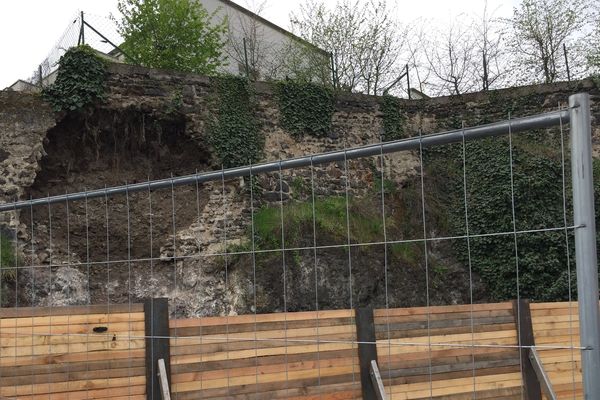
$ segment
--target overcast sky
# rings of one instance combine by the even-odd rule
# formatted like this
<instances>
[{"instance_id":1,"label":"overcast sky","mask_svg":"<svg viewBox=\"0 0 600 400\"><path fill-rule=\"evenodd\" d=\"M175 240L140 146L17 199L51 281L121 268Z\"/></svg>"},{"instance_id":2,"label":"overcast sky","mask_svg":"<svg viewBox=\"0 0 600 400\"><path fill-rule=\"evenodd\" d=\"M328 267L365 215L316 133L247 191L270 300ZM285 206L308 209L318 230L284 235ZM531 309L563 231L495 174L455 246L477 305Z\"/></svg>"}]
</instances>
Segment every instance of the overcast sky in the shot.
<instances>
[{"instance_id":1,"label":"overcast sky","mask_svg":"<svg viewBox=\"0 0 600 400\"><path fill-rule=\"evenodd\" d=\"M0 0L0 89L8 86L18 79L29 77L45 57L80 10L93 15L104 16L117 13L116 6L118 0ZM482 12L485 0L388 0L393 4L397 4L393 9L399 21L408 22L421 17L444 23L464 13L478 14ZM266 0L266 5L262 16L285 28L289 28L289 13L299 8L303 0ZM488 8L496 11L495 16L509 16L518 0L488 0ZM233 0L244 6L249 5L247 0ZM336 0L325 0L334 3Z\"/></svg>"}]
</instances>

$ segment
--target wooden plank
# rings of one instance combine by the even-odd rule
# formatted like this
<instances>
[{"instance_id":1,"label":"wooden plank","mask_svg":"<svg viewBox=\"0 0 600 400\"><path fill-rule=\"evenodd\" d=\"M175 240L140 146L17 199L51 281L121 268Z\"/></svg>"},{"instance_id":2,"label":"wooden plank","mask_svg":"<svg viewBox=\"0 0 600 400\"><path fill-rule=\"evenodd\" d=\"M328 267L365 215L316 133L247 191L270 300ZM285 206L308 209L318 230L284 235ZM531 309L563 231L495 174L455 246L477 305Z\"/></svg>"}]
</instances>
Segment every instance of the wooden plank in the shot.
<instances>
[{"instance_id":1,"label":"wooden plank","mask_svg":"<svg viewBox=\"0 0 600 400\"><path fill-rule=\"evenodd\" d=\"M350 380L342 383L320 384L313 382L306 382L300 385L293 381L290 386L279 389L275 387L269 388L273 390L263 390L257 393L253 391L247 390L241 393L233 390L227 391L227 389L185 392L177 394L177 400L194 400L199 399L226 400L259 400L286 399L297 399L316 398L320 396L324 399L362 399L358 382Z\"/></svg>"},{"instance_id":2,"label":"wooden plank","mask_svg":"<svg viewBox=\"0 0 600 400\"><path fill-rule=\"evenodd\" d=\"M315 370L321 367L326 368L352 365L356 367L357 375L359 371L357 363L358 359L346 357L346 358L323 359L293 362L289 362L284 364L270 364L259 366L236 367L232 365L233 368L221 369L207 369L203 371L188 372L177 374L173 374L172 379L173 383L217 379L231 377L246 376L259 374L259 375L284 371Z\"/></svg>"},{"instance_id":3,"label":"wooden plank","mask_svg":"<svg viewBox=\"0 0 600 400\"><path fill-rule=\"evenodd\" d=\"M429 398L430 396L429 392L430 388L435 390L434 395L438 395L457 393L465 393L472 392L473 388L473 377L433 381L426 381L422 382L391 386L391 393L396 394L418 392L424 397ZM519 372L491 375L486 375L475 378L475 384L476 390L484 388L486 383L499 384L504 381L504 387L514 387L521 386L521 377ZM496 387L491 385L486 388L490 389ZM419 398L411 396L407 398Z\"/></svg>"},{"instance_id":4,"label":"wooden plank","mask_svg":"<svg viewBox=\"0 0 600 400\"><path fill-rule=\"evenodd\" d=\"M183 327L171 327L171 336L179 337L188 336L200 336L214 334L224 335L245 332L249 332L253 334L255 331L284 330L298 328L304 328L346 325L354 325L354 318L348 317L346 318L335 318L307 320L270 322L265 322L256 324L251 323L224 325L195 326ZM230 317L232 320L238 317Z\"/></svg>"},{"instance_id":5,"label":"wooden plank","mask_svg":"<svg viewBox=\"0 0 600 400\"><path fill-rule=\"evenodd\" d=\"M417 307L407 308L381 309L376 309L373 313L375 318L390 316L409 315L445 314L459 312L482 311L505 310L511 310L513 305L509 302L504 302L502 303L493 303L471 304L444 306Z\"/></svg>"},{"instance_id":6,"label":"wooden plank","mask_svg":"<svg viewBox=\"0 0 600 400\"><path fill-rule=\"evenodd\" d=\"M237 386L254 386L256 391L260 390L260 384L267 383L279 383L284 385L290 381L310 378L321 379L325 377L338 376L345 376L353 373L353 366L345 366L306 370L279 372L268 374L249 376L231 377L206 381L196 381L184 382L172 385L173 393L178 393L203 389L203 390L217 388L231 388Z\"/></svg>"},{"instance_id":7,"label":"wooden plank","mask_svg":"<svg viewBox=\"0 0 600 400\"><path fill-rule=\"evenodd\" d=\"M171 357L171 365L200 362L201 358L204 362L221 360L254 358L274 355L295 354L306 354L311 358L315 358L317 352L340 350L348 350L352 349L357 345L350 343L327 343L323 344L308 345L292 346L283 346L264 349L250 350L245 350L233 352L227 352L213 353L205 355L194 354L190 355L175 356Z\"/></svg>"},{"instance_id":8,"label":"wooden plank","mask_svg":"<svg viewBox=\"0 0 600 400\"><path fill-rule=\"evenodd\" d=\"M137 303L132 304L107 304L91 305L75 306L53 307L26 307L0 308L0 319L9 318L41 317L75 315L125 313L136 313L143 312L143 304Z\"/></svg>"},{"instance_id":9,"label":"wooden plank","mask_svg":"<svg viewBox=\"0 0 600 400\"><path fill-rule=\"evenodd\" d=\"M33 356L0 358L0 367L6 367L30 365L67 363L72 362L92 361L131 358L137 358L144 357L144 345L139 348L134 349L118 350L100 351L73 353L64 353Z\"/></svg>"},{"instance_id":10,"label":"wooden plank","mask_svg":"<svg viewBox=\"0 0 600 400\"><path fill-rule=\"evenodd\" d=\"M78 334L97 334L94 330L97 325L88 323L80 324L66 324L62 325L53 323L50 325L33 326L19 327L3 327L0 321L0 337L24 335L39 335ZM126 322L112 322L102 324L102 328L106 328L106 333L114 333L134 331L143 331L145 327L144 321L128 321Z\"/></svg>"},{"instance_id":11,"label":"wooden plank","mask_svg":"<svg viewBox=\"0 0 600 400\"><path fill-rule=\"evenodd\" d=\"M139 385L145 382L145 376L139 376L137 377L116 378L108 379L96 379L45 384L42 383L33 385L28 385L9 387L0 386L0 396L17 396L66 392L89 389L97 389L111 387L127 387L133 385Z\"/></svg>"},{"instance_id":12,"label":"wooden plank","mask_svg":"<svg viewBox=\"0 0 600 400\"><path fill-rule=\"evenodd\" d=\"M342 384L348 383L353 381L353 375L350 373L346 374L324 375L326 374L307 376L300 376L294 379L280 380L275 380L271 382L264 382L257 385L255 381L248 384L231 385L215 388L208 388L192 390L189 392L177 393L177 399L190 398L184 395L191 392L196 393L196 397L191 398L203 398L208 399L216 397L221 397L232 398L235 396L244 394L248 395L256 393L263 393L277 391L292 391L295 389L300 389L302 394L314 389L313 393L319 393L319 389L327 385ZM359 385L358 378L355 374L356 380L356 385ZM201 395L197 395L200 390Z\"/></svg>"},{"instance_id":13,"label":"wooden plank","mask_svg":"<svg viewBox=\"0 0 600 400\"><path fill-rule=\"evenodd\" d=\"M46 316L30 318L11 318L1 319L0 322L2 329L23 327L40 326L51 326L54 324L60 325L79 324L96 324L100 325L115 322L123 322L144 321L144 313L135 312L137 313L127 313L109 314L105 313L99 314L77 315L72 315Z\"/></svg>"},{"instance_id":14,"label":"wooden plank","mask_svg":"<svg viewBox=\"0 0 600 400\"><path fill-rule=\"evenodd\" d=\"M16 336L3 334L0 338L0 348L10 348L27 346L32 347L42 346L43 347L63 345L69 345L104 342L113 342L119 340L131 340L144 337L144 330L139 331L134 331L114 333L88 334L62 334L44 335L40 334L32 335L27 335L21 334Z\"/></svg>"},{"instance_id":15,"label":"wooden plank","mask_svg":"<svg viewBox=\"0 0 600 400\"><path fill-rule=\"evenodd\" d=\"M373 309L369 308L357 308L355 313L356 317L356 335L358 343L358 350L360 370L362 395L364 400L377 400L377 394L370 377L371 361L377 361L377 351Z\"/></svg>"},{"instance_id":16,"label":"wooden plank","mask_svg":"<svg viewBox=\"0 0 600 400\"><path fill-rule=\"evenodd\" d=\"M138 339L130 340L126 338L118 338L115 340L109 340L91 343L64 344L48 346L33 346L0 348L0 366L7 365L6 362L13 358L30 357L44 355L54 355L80 353L84 354L84 357L91 352L102 351L110 352L116 350L127 350L140 349L144 348L144 339Z\"/></svg>"},{"instance_id":17,"label":"wooden plank","mask_svg":"<svg viewBox=\"0 0 600 400\"><path fill-rule=\"evenodd\" d=\"M315 355L310 353L300 353L296 354L284 353L283 354L260 357L257 359L252 358L232 359L205 361L200 355L195 362L177 364L173 362L174 357L172 357L172 374L176 374L217 370L274 365L301 362L311 362L316 360ZM352 348L343 350L321 350L319 359L326 360L344 358L351 358L358 360L355 349Z\"/></svg>"},{"instance_id":18,"label":"wooden plank","mask_svg":"<svg viewBox=\"0 0 600 400\"><path fill-rule=\"evenodd\" d=\"M398 316L393 316L376 318L375 321L376 325L386 325L389 323L401 323L405 322L428 321L447 321L457 319L471 319L476 320L482 318L488 318L512 316L512 311L508 310L483 310L483 311L452 313L441 313L428 315L416 314L410 314Z\"/></svg>"},{"instance_id":19,"label":"wooden plank","mask_svg":"<svg viewBox=\"0 0 600 400\"><path fill-rule=\"evenodd\" d=\"M396 331L425 329L429 326L429 329L448 328L471 326L492 326L500 324L514 323L514 318L512 313L509 315L488 317L476 318L473 319L469 318L445 319L432 320L422 319L414 322L410 321L392 322L388 323L385 321L382 323L376 323L376 331L379 332Z\"/></svg>"},{"instance_id":20,"label":"wooden plank","mask_svg":"<svg viewBox=\"0 0 600 400\"><path fill-rule=\"evenodd\" d=\"M95 379L103 379L118 378L138 376L145 374L145 368L143 365L135 367L133 365L122 368L114 368L102 370L79 371L33 375L28 375L12 377L1 376L2 386L19 386L35 384L51 384L59 382L64 382Z\"/></svg>"},{"instance_id":21,"label":"wooden plank","mask_svg":"<svg viewBox=\"0 0 600 400\"><path fill-rule=\"evenodd\" d=\"M519 346L535 346L535 341L533 331L532 321L529 301L525 299L513 300L513 310L515 317L515 322L517 326ZM522 377L525 394L528 400L541 400L542 396L541 391L541 387L534 368L529 357L529 352L527 348L519 348L522 368Z\"/></svg>"},{"instance_id":22,"label":"wooden plank","mask_svg":"<svg viewBox=\"0 0 600 400\"><path fill-rule=\"evenodd\" d=\"M241 332L225 334L210 334L187 336L178 335L171 340L173 347L180 345L186 346L191 345L211 344L240 341L244 340L248 341L258 339L264 340L267 339L286 339L314 337L314 338L321 337L332 334L344 334L347 338L355 338L356 329L354 324L351 325L320 326L318 327L297 328L270 330L259 330L251 332ZM175 333L172 329L170 333Z\"/></svg>"},{"instance_id":23,"label":"wooden plank","mask_svg":"<svg viewBox=\"0 0 600 400\"><path fill-rule=\"evenodd\" d=\"M149 299L144 302L145 326L145 330L146 338L145 342L146 360L146 392L149 400L165 400L162 396L158 365L158 361L162 359L165 364L165 371L168 385L171 380L171 362L169 332L169 321L168 298L160 298L158 299ZM170 392L170 386L165 389Z\"/></svg>"},{"instance_id":24,"label":"wooden plank","mask_svg":"<svg viewBox=\"0 0 600 400\"><path fill-rule=\"evenodd\" d=\"M520 373L519 364L510 366L479 369L473 377L473 371L468 369L449 372L445 372L437 374L431 374L427 373L419 375L409 376L403 376L386 380L386 386L393 386L413 384L428 382L438 382L456 379L465 379L469 382L466 386L470 386L470 391L473 391L478 378L482 378L491 375L500 375L512 373Z\"/></svg>"},{"instance_id":25,"label":"wooden plank","mask_svg":"<svg viewBox=\"0 0 600 400\"><path fill-rule=\"evenodd\" d=\"M354 317L354 310L326 310L324 311L294 312L290 313L252 314L235 316L198 318L192 319L175 319L170 321L171 328L180 328L194 326L229 326L239 324L250 324L270 322L281 322L302 321L307 320L309 321L318 319L320 320L329 319L350 318Z\"/></svg>"},{"instance_id":26,"label":"wooden plank","mask_svg":"<svg viewBox=\"0 0 600 400\"><path fill-rule=\"evenodd\" d=\"M116 359L96 361L86 361L74 363L68 363L41 365L35 365L19 366L0 369L0 376L3 380L11 377L28 376L37 375L42 382L46 375L59 375L63 373L67 373L71 374L86 371L97 371L127 368L135 368L144 367L145 360L140 358L129 358L127 359Z\"/></svg>"},{"instance_id":27,"label":"wooden plank","mask_svg":"<svg viewBox=\"0 0 600 400\"><path fill-rule=\"evenodd\" d=\"M512 322L506 324L488 325L484 325L474 326L473 329L469 326L441 328L426 330L428 329L410 330L401 330L386 332L387 331L377 332L377 340L384 340L388 339L388 333L391 340L392 339L404 339L410 337L427 336L428 334L436 336L452 334L469 333L473 332L477 333L486 332L497 330L502 331L514 329L514 317Z\"/></svg>"},{"instance_id":28,"label":"wooden plank","mask_svg":"<svg viewBox=\"0 0 600 400\"><path fill-rule=\"evenodd\" d=\"M111 388L97 389L75 390L67 392L47 394L29 395L20 396L18 400L78 400L101 399L115 399L122 398L130 400L138 400L145 399L145 385L130 385L132 386Z\"/></svg>"},{"instance_id":29,"label":"wooden plank","mask_svg":"<svg viewBox=\"0 0 600 400\"><path fill-rule=\"evenodd\" d=\"M247 338L241 338L237 340L225 341L219 340L215 343L211 341L205 341L201 338L190 338L190 340L174 339L170 339L172 355L195 354L208 354L226 351L230 352L234 351L252 349L261 349L273 347L307 345L319 343L338 342L350 343L354 342L354 337L349 337L348 333L341 333L337 334L326 334L320 335L290 338L265 338L261 339Z\"/></svg>"}]
</instances>

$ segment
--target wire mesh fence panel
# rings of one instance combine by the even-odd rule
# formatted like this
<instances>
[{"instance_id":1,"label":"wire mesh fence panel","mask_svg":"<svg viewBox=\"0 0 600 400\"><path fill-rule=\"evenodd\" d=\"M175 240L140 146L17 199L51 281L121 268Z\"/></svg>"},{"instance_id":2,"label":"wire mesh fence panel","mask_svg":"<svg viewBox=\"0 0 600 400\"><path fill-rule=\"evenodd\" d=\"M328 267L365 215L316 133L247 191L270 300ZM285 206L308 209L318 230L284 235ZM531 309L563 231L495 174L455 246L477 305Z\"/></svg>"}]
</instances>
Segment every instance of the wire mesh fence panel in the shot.
<instances>
[{"instance_id":1,"label":"wire mesh fence panel","mask_svg":"<svg viewBox=\"0 0 600 400\"><path fill-rule=\"evenodd\" d=\"M44 85L51 84L54 80L60 58L71 48L82 44L86 44L101 53L106 54L114 54L116 47L122 43L122 39L118 31L117 23L111 18L82 12L78 12L72 19L63 33L46 56L32 73L29 82L35 85Z\"/></svg>"},{"instance_id":2,"label":"wire mesh fence panel","mask_svg":"<svg viewBox=\"0 0 600 400\"><path fill-rule=\"evenodd\" d=\"M559 398L580 398L594 389L584 380L587 356L597 351L580 325L599 311L596 291L595 311L582 303L579 310L575 261L581 270L581 251L575 252L578 230L594 227L593 221L578 218L579 192L582 167L567 151L574 135L590 135L568 127L585 107L584 101L554 112L472 127L462 121L451 131L267 163L64 194L58 185L33 189L51 194L0 205L0 210L19 229L3 237L0 256L2 276L0 322L0 396L11 398L160 398L156 362L165 360L172 398L317 398L334 399L371 398L373 391L368 363L375 359L388 398L539 398L544 387L529 353L534 348ZM572 176L567 165L571 160L575 166Z\"/></svg>"}]
</instances>

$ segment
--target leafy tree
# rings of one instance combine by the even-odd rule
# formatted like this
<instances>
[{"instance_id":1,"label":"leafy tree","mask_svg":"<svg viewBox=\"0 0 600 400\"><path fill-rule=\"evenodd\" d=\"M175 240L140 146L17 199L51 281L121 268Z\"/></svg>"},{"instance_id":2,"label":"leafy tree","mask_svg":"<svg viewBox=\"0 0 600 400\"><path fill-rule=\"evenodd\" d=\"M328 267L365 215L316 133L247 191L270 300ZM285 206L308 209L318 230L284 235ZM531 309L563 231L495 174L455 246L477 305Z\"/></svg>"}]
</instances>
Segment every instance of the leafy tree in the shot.
<instances>
[{"instance_id":1,"label":"leafy tree","mask_svg":"<svg viewBox=\"0 0 600 400\"><path fill-rule=\"evenodd\" d=\"M160 68L203 74L214 74L224 63L223 51L225 42L224 37L227 28L227 21L215 24L214 14L209 14L199 1L189 0L119 0L118 8L122 15L121 21L117 23L119 32L125 40L122 47L130 61L149 67Z\"/></svg>"},{"instance_id":2,"label":"leafy tree","mask_svg":"<svg viewBox=\"0 0 600 400\"><path fill-rule=\"evenodd\" d=\"M587 55L589 64L591 67L592 71L599 75L600 71L600 4L596 4L596 9L594 14L593 29L593 34L590 43L590 47Z\"/></svg>"},{"instance_id":3,"label":"leafy tree","mask_svg":"<svg viewBox=\"0 0 600 400\"><path fill-rule=\"evenodd\" d=\"M564 76L564 65L563 44L567 44L570 39L585 25L588 7L586 0L522 0L521 4L514 9L512 21L514 49L520 57L518 62L523 76L527 79L533 71L533 81L542 79L546 83L551 83Z\"/></svg>"}]
</instances>

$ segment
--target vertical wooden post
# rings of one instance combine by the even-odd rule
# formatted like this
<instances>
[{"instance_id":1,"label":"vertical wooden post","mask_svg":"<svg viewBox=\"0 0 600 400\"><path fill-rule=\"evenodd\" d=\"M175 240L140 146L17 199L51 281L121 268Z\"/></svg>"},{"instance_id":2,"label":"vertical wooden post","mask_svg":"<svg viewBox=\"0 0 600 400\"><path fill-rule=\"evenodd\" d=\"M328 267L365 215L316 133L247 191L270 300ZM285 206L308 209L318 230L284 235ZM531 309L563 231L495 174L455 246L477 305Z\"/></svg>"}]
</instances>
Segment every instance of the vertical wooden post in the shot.
<instances>
[{"instance_id":1,"label":"vertical wooden post","mask_svg":"<svg viewBox=\"0 0 600 400\"><path fill-rule=\"evenodd\" d=\"M145 326L145 348L146 360L145 364L146 370L146 397L150 400L164 400L161 391L158 364L158 360L163 359L165 364L167 377L170 378L170 352L168 298L158 298L144 300ZM171 379L167 380L171 383Z\"/></svg>"},{"instance_id":2,"label":"vertical wooden post","mask_svg":"<svg viewBox=\"0 0 600 400\"><path fill-rule=\"evenodd\" d=\"M518 337L518 342L520 346L533 346L535 345L529 300L523 299L513 301L513 309ZM519 348L522 368L522 378L526 400L541 400L541 388L534 368L529 357L529 348Z\"/></svg>"},{"instance_id":3,"label":"vertical wooden post","mask_svg":"<svg viewBox=\"0 0 600 400\"><path fill-rule=\"evenodd\" d=\"M373 360L377 361L377 349L375 344L376 340L373 310L372 308L357 308L355 317L358 346L359 360L361 380L362 394L363 400L377 400L377 395L370 376L371 362Z\"/></svg>"}]
</instances>

